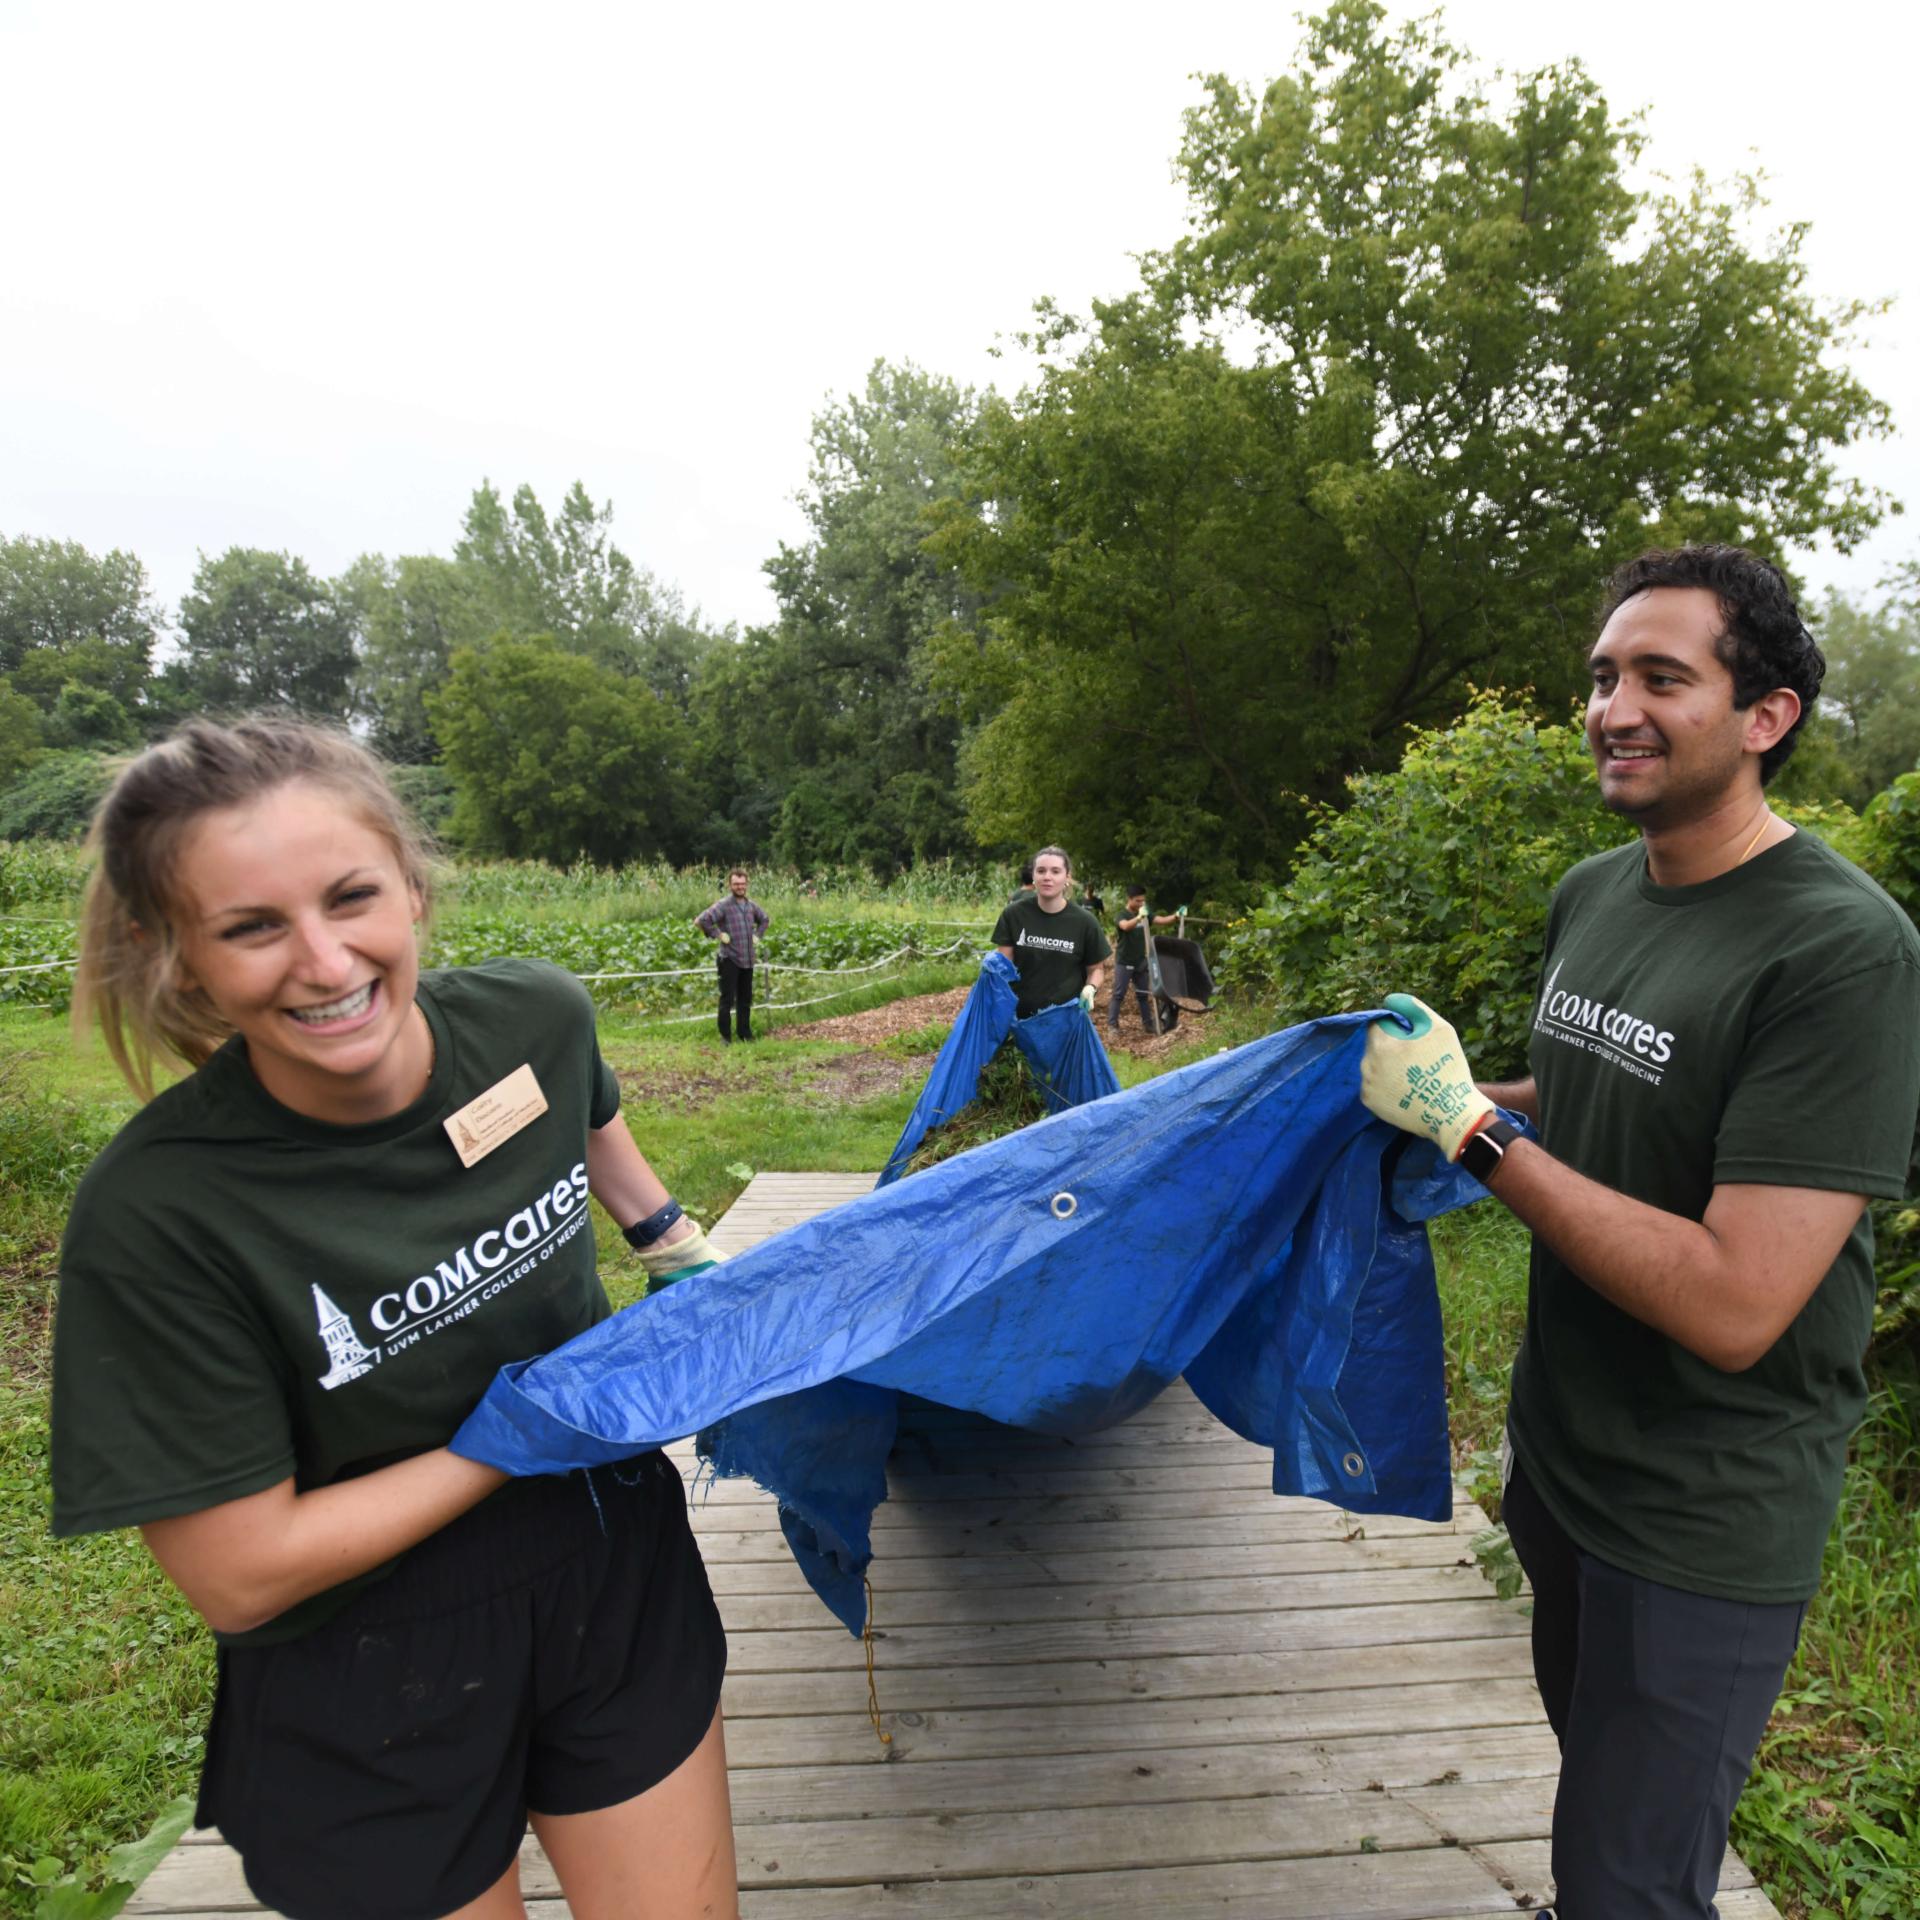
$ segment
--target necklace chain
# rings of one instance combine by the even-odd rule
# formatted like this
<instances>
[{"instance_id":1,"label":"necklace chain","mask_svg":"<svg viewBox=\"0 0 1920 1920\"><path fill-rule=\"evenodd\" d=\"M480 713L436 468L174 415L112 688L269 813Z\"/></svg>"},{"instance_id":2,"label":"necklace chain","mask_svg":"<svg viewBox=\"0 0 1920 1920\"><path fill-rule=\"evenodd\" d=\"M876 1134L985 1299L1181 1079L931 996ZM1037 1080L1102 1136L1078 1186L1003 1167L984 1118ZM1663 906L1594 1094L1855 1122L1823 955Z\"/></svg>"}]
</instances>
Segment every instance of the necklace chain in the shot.
<instances>
[{"instance_id":1,"label":"necklace chain","mask_svg":"<svg viewBox=\"0 0 1920 1920\"><path fill-rule=\"evenodd\" d=\"M1775 817L1768 808L1763 808L1763 817L1760 825L1735 864L1737 866L1744 863L1751 855L1769 826L1773 823Z\"/></svg>"}]
</instances>

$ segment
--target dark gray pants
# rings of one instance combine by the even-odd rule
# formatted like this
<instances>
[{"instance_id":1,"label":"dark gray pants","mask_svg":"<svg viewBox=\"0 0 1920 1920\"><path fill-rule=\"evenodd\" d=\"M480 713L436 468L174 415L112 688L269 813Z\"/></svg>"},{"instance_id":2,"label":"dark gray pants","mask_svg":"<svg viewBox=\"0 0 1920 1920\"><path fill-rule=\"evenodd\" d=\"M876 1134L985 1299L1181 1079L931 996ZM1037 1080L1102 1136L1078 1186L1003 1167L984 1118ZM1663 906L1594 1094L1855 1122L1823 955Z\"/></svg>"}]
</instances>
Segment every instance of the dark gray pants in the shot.
<instances>
[{"instance_id":1,"label":"dark gray pants","mask_svg":"<svg viewBox=\"0 0 1920 1920\"><path fill-rule=\"evenodd\" d=\"M1709 1920L1727 1840L1728 1823L1796 1646L1805 1604L1751 1605L1688 1593L1623 1571L1583 1551L1562 1530L1516 1463L1504 1497L1504 1523L1533 1588L1532 1644L1536 1681L1563 1755L1551 1835L1557 1920Z\"/></svg>"},{"instance_id":2,"label":"dark gray pants","mask_svg":"<svg viewBox=\"0 0 1920 1920\"><path fill-rule=\"evenodd\" d=\"M1131 967L1116 960L1110 1010L1110 1027L1118 1032L1126 994L1130 984L1135 994L1142 1026L1150 1032L1155 1030L1149 999L1150 972L1146 965Z\"/></svg>"},{"instance_id":3,"label":"dark gray pants","mask_svg":"<svg viewBox=\"0 0 1920 1920\"><path fill-rule=\"evenodd\" d=\"M737 1034L741 1040L752 1040L751 1017L754 978L752 968L739 966L724 957L717 960L719 996L717 1019L719 1035L724 1042L734 1038L732 1022L737 1011Z\"/></svg>"}]
</instances>

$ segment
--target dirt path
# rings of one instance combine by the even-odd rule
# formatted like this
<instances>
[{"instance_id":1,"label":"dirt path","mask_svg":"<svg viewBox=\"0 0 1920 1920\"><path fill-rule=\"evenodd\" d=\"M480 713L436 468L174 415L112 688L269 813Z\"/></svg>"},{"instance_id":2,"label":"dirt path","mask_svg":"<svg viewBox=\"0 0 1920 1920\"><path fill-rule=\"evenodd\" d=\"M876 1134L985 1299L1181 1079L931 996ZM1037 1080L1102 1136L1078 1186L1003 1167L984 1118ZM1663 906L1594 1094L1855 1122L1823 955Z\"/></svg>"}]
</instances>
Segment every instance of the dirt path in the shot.
<instances>
[{"instance_id":1,"label":"dirt path","mask_svg":"<svg viewBox=\"0 0 1920 1920\"><path fill-rule=\"evenodd\" d=\"M950 1025L957 1017L970 989L963 987L934 994L908 997L868 1011L781 1028L782 1036L868 1045L933 1024ZM1157 1059L1197 1041L1203 1032L1206 1014L1183 1014L1178 1030L1158 1037L1144 1031L1138 1024L1137 1007L1129 1000L1122 1029L1117 1037L1105 1024L1105 1005L1100 1008L1100 1033L1110 1052L1123 1051L1135 1057Z\"/></svg>"}]
</instances>

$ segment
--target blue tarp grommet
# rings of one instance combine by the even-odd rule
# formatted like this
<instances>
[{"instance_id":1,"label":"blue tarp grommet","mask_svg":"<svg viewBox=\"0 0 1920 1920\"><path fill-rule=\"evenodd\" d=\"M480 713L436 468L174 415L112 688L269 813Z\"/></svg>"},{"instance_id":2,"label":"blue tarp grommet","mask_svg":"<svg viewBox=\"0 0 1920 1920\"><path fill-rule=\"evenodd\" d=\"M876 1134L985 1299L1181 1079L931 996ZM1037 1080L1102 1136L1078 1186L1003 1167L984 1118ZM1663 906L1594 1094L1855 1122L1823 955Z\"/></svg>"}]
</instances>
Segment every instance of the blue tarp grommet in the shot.
<instances>
[{"instance_id":1,"label":"blue tarp grommet","mask_svg":"<svg viewBox=\"0 0 1920 1920\"><path fill-rule=\"evenodd\" d=\"M1076 1196L1070 1191L1062 1190L1054 1195L1050 1203L1050 1209L1056 1218L1064 1221L1071 1218L1076 1213L1078 1204Z\"/></svg>"},{"instance_id":2,"label":"blue tarp grommet","mask_svg":"<svg viewBox=\"0 0 1920 1920\"><path fill-rule=\"evenodd\" d=\"M1350 1451L1344 1455L1341 1463L1344 1472L1351 1478L1362 1478L1366 1471L1365 1461L1359 1453Z\"/></svg>"}]
</instances>

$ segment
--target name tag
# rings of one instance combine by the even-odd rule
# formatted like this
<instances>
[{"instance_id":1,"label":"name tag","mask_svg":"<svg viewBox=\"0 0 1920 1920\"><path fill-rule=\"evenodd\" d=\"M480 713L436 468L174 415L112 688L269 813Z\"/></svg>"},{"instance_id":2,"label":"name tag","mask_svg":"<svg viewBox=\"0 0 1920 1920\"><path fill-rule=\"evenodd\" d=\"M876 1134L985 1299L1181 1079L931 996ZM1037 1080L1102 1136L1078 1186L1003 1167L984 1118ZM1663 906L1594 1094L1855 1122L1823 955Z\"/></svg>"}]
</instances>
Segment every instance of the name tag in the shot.
<instances>
[{"instance_id":1,"label":"name tag","mask_svg":"<svg viewBox=\"0 0 1920 1920\"><path fill-rule=\"evenodd\" d=\"M442 1122L464 1167L471 1167L548 1110L548 1103L529 1064L524 1064Z\"/></svg>"}]
</instances>

